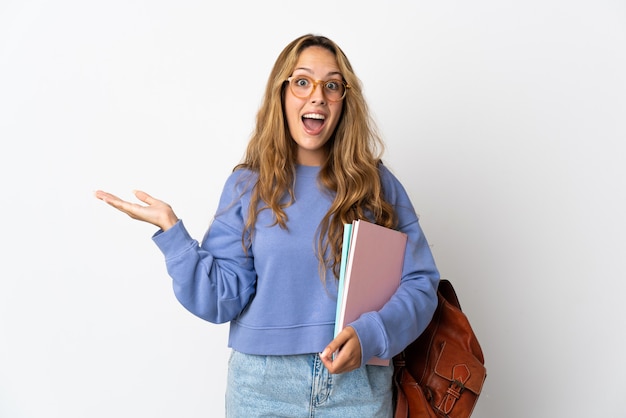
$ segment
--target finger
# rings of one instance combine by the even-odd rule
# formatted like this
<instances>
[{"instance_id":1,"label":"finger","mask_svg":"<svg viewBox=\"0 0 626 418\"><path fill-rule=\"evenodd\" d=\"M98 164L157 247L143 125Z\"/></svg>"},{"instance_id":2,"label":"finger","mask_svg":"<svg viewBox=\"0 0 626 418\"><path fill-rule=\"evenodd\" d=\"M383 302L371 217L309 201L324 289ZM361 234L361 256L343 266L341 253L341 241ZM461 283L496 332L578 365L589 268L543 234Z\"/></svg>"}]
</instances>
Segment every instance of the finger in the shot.
<instances>
[{"instance_id":1,"label":"finger","mask_svg":"<svg viewBox=\"0 0 626 418\"><path fill-rule=\"evenodd\" d=\"M343 372L355 369L360 365L360 354L355 346L354 341L348 341L340 350L335 357L334 362L335 367L339 368Z\"/></svg>"},{"instance_id":2,"label":"finger","mask_svg":"<svg viewBox=\"0 0 626 418\"><path fill-rule=\"evenodd\" d=\"M97 190L93 193L95 197L106 202L108 200L120 200L118 197L110 193L105 192L101 190Z\"/></svg>"},{"instance_id":3,"label":"finger","mask_svg":"<svg viewBox=\"0 0 626 418\"><path fill-rule=\"evenodd\" d=\"M137 212L143 208L140 205L122 200L122 199L117 198L115 199L109 199L105 200L106 203L124 213L132 217L135 217Z\"/></svg>"},{"instance_id":4,"label":"finger","mask_svg":"<svg viewBox=\"0 0 626 418\"><path fill-rule=\"evenodd\" d=\"M354 355L351 349L345 346L338 352L328 355L324 353L320 354L320 358L325 367L333 374L338 374L350 371L355 369L359 367L359 365L354 359Z\"/></svg>"},{"instance_id":5,"label":"finger","mask_svg":"<svg viewBox=\"0 0 626 418\"><path fill-rule=\"evenodd\" d=\"M134 190L133 192L137 199L148 205L150 205L154 204L157 200L147 193L143 191L139 190Z\"/></svg>"},{"instance_id":6,"label":"finger","mask_svg":"<svg viewBox=\"0 0 626 418\"><path fill-rule=\"evenodd\" d=\"M325 367L327 368L330 373L337 373L337 367L334 363L334 360L335 352L328 349L328 347L324 349L322 353L320 353L320 358Z\"/></svg>"},{"instance_id":7,"label":"finger","mask_svg":"<svg viewBox=\"0 0 626 418\"><path fill-rule=\"evenodd\" d=\"M333 363L336 355L340 347L335 344L335 339L324 348L324 349L320 354L320 358L325 366L332 372L334 369Z\"/></svg>"},{"instance_id":8,"label":"finger","mask_svg":"<svg viewBox=\"0 0 626 418\"><path fill-rule=\"evenodd\" d=\"M341 333L327 345L321 354L322 359L326 359L328 362L332 362L338 354L341 349L347 341L342 333Z\"/></svg>"},{"instance_id":9,"label":"finger","mask_svg":"<svg viewBox=\"0 0 626 418\"><path fill-rule=\"evenodd\" d=\"M133 218L135 213L138 209L140 210L142 206L125 201L114 195L100 190L95 191L95 197L101 200L111 206L122 212L127 214Z\"/></svg>"},{"instance_id":10,"label":"finger","mask_svg":"<svg viewBox=\"0 0 626 418\"><path fill-rule=\"evenodd\" d=\"M347 346L352 334L352 332L344 330L337 335L337 337L330 342L320 355L321 360L327 369L332 373L341 373L348 370L346 367L351 357L350 348Z\"/></svg>"},{"instance_id":11,"label":"finger","mask_svg":"<svg viewBox=\"0 0 626 418\"><path fill-rule=\"evenodd\" d=\"M99 192L96 196L104 202L113 207L119 210L124 211L125 211L123 208L124 204L131 204L127 202L112 194L104 192Z\"/></svg>"}]
</instances>

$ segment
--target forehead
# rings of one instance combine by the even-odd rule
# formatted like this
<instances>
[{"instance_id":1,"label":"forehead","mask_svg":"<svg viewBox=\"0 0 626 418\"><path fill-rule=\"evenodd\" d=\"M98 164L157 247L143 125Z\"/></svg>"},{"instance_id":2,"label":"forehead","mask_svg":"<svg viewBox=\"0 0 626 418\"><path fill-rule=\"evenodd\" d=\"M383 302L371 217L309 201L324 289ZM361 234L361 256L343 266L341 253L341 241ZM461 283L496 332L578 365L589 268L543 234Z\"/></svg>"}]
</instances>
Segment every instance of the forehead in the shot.
<instances>
[{"instance_id":1,"label":"forehead","mask_svg":"<svg viewBox=\"0 0 626 418\"><path fill-rule=\"evenodd\" d=\"M312 46L303 50L300 54L296 63L294 71L299 69L314 73L340 73L339 67L335 56L332 52L325 48L317 46Z\"/></svg>"}]
</instances>

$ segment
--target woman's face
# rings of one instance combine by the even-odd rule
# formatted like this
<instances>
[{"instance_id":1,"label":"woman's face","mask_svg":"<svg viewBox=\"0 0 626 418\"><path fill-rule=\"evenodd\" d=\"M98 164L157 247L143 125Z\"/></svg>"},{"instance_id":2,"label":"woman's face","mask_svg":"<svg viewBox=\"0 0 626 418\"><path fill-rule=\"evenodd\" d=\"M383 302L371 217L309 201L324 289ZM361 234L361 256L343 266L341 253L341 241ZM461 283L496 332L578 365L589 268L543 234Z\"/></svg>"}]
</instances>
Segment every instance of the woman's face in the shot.
<instances>
[{"instance_id":1,"label":"woman's face","mask_svg":"<svg viewBox=\"0 0 626 418\"><path fill-rule=\"evenodd\" d=\"M315 166L321 165L326 158L327 152L325 145L333 133L339 121L343 106L343 100L334 102L328 100L324 91L324 87L321 82L314 89L312 94L307 98L297 97L289 86L285 90L284 108L290 134L297 145L297 164ZM343 80L335 56L325 48L314 46L302 50L291 77L305 76L314 81Z\"/></svg>"}]
</instances>

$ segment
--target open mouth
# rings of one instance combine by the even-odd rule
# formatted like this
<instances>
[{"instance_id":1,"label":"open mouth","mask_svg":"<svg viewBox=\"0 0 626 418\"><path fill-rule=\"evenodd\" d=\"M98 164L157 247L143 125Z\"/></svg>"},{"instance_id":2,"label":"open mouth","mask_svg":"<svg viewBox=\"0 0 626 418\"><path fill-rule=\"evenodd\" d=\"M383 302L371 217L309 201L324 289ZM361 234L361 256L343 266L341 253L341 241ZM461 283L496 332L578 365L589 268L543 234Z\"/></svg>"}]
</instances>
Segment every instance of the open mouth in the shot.
<instances>
[{"instance_id":1,"label":"open mouth","mask_svg":"<svg viewBox=\"0 0 626 418\"><path fill-rule=\"evenodd\" d=\"M313 113L309 113L302 116L302 121L304 126L308 133L315 134L319 133L322 129L325 123L325 116L320 114Z\"/></svg>"}]
</instances>

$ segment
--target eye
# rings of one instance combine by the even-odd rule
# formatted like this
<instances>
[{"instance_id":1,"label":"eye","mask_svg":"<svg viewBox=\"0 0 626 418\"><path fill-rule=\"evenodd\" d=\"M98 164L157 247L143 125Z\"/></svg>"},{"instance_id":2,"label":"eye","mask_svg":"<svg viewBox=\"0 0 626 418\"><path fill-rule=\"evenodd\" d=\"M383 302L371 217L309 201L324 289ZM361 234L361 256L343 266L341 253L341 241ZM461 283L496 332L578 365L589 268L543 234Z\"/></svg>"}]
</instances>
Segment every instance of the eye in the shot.
<instances>
[{"instance_id":1,"label":"eye","mask_svg":"<svg viewBox=\"0 0 626 418\"><path fill-rule=\"evenodd\" d=\"M310 84L310 80L309 79L304 77L302 77L294 79L294 85L298 87L306 87Z\"/></svg>"},{"instance_id":2,"label":"eye","mask_svg":"<svg viewBox=\"0 0 626 418\"><path fill-rule=\"evenodd\" d=\"M325 87L330 90L335 91L339 90L341 87L341 85L342 83L336 80L330 80L325 83Z\"/></svg>"}]
</instances>

